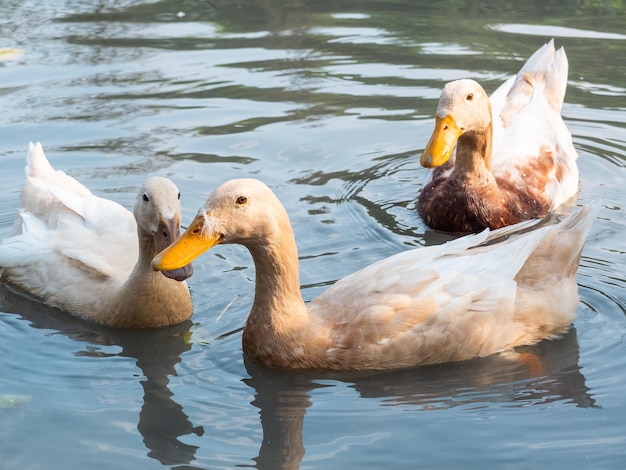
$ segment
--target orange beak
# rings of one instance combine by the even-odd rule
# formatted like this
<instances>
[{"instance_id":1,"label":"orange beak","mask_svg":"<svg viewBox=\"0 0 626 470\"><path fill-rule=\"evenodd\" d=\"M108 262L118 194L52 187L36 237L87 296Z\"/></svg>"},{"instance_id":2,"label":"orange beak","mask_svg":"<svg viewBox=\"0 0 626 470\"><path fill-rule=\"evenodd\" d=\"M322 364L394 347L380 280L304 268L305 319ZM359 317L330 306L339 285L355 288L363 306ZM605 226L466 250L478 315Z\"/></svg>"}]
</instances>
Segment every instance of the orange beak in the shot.
<instances>
[{"instance_id":1,"label":"orange beak","mask_svg":"<svg viewBox=\"0 0 626 470\"><path fill-rule=\"evenodd\" d=\"M221 239L220 235L212 233L208 233L204 230L205 220L204 214L199 214L192 222L187 229L178 240L155 256L151 263L154 270L163 271L168 271L178 269L188 264L212 247L220 243Z\"/></svg>"},{"instance_id":2,"label":"orange beak","mask_svg":"<svg viewBox=\"0 0 626 470\"><path fill-rule=\"evenodd\" d=\"M435 129L423 153L420 161L421 165L427 168L432 168L440 166L447 162L451 155L458 139L463 132L463 129L457 126L454 119L450 114L442 118L436 116L436 122Z\"/></svg>"}]
</instances>

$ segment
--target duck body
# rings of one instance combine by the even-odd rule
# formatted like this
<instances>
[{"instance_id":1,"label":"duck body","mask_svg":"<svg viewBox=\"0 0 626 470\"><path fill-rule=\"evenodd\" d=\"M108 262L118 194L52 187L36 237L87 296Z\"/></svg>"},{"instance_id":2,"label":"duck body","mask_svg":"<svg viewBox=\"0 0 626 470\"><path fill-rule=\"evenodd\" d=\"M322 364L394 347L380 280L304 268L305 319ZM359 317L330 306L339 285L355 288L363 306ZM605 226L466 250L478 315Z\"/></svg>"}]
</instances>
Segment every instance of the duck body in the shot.
<instances>
[{"instance_id":1,"label":"duck body","mask_svg":"<svg viewBox=\"0 0 626 470\"><path fill-rule=\"evenodd\" d=\"M83 185L61 171L55 171L48 161L40 144L30 144L26 169L26 180L21 192L21 202L14 228L14 235L0 243L0 278L3 282L52 306L93 321L117 327L142 328L171 325L189 318L192 309L189 291L184 279L192 274L191 266L163 274L152 270L150 262L154 254L179 237L181 215L178 189L170 180L157 177L147 179L138 194L133 213L113 201L95 196Z\"/></svg>"},{"instance_id":2,"label":"duck body","mask_svg":"<svg viewBox=\"0 0 626 470\"><path fill-rule=\"evenodd\" d=\"M452 232L476 232L486 228L499 228L526 220L544 217L576 196L578 191L578 169L576 165L577 154L572 142L571 135L561 117L561 111L567 83L568 64L564 49L555 50L552 40L535 52L518 73L503 84L489 98L483 88L473 80L459 80L446 84L438 104L435 130L421 158L422 165L435 170L418 197L418 212L428 226L435 229Z\"/></svg>"},{"instance_id":3,"label":"duck body","mask_svg":"<svg viewBox=\"0 0 626 470\"><path fill-rule=\"evenodd\" d=\"M371 265L337 282L320 296L306 305L300 293L297 248L286 211L268 187L256 180L245 179L226 182L213 193L180 239L158 255L153 262L154 269L174 269L188 263L212 246L223 243L239 243L250 249L256 270L255 297L242 337L244 353L253 361L263 366L279 368L362 369L388 369L463 360L492 354L553 337L566 331L574 318L578 299L575 275L586 234L594 217L595 208L586 207L555 225L536 228L526 233L519 233L537 223L533 221L460 238L442 245L406 251Z\"/></svg>"}]
</instances>

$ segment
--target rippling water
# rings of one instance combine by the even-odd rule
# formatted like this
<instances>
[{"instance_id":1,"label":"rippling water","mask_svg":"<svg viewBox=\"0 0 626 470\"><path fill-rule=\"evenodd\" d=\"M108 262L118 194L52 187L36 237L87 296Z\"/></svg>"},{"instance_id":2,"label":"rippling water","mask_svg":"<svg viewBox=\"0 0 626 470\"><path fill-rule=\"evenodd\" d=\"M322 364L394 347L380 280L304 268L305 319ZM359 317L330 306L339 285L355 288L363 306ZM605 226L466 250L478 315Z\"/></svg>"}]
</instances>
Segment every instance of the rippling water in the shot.
<instances>
[{"instance_id":1,"label":"rippling water","mask_svg":"<svg viewBox=\"0 0 626 470\"><path fill-rule=\"evenodd\" d=\"M159 331L127 332L95 327L0 288L0 372L0 455L3 468L276 468L618 468L626 462L626 336L624 266L626 215L624 156L626 152L626 13L608 2L580 2L362 1L71 1L0 1L0 48L22 48L24 55L0 62L0 237L9 236L18 201L28 141L41 141L53 165L76 177L97 193L129 206L146 175L167 175L182 188L184 217L188 222L214 186L232 177L255 176L273 188L290 213L298 242L305 300L311 299L336 280L373 261L432 240L415 211L415 199L427 176L417 159L431 132L438 94L446 81L464 77L477 78L490 93L550 37L566 48L571 68L563 114L580 155L581 203L601 197L603 208L585 247L579 273L581 304L573 328L563 339L520 350L518 358L498 357L428 368L369 375L278 373L247 364L241 353L241 331L253 297L254 270L249 254L237 246L218 247L199 260L190 283L195 307L194 321Z\"/></svg>"}]
</instances>

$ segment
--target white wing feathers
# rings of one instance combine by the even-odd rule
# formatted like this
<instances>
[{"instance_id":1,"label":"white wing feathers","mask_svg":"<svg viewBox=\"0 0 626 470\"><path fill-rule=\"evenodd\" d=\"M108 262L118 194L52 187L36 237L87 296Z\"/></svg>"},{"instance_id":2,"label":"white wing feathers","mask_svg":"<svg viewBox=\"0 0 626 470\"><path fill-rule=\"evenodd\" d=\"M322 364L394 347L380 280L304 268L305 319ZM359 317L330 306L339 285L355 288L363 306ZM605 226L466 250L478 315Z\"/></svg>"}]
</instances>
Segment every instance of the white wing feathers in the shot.
<instances>
[{"instance_id":1,"label":"white wing feathers","mask_svg":"<svg viewBox=\"0 0 626 470\"><path fill-rule=\"evenodd\" d=\"M87 188L70 176L61 171L55 171L48 161L40 144L30 143L26 169L26 181L22 189L20 206L15 225L15 236L4 240L0 248L0 268L5 270L14 267L32 275L36 271L39 277L60 278L59 273L69 276L92 275L125 279L133 268L138 256L136 223L132 214L122 206L112 201L93 195ZM30 281L22 279L31 285L42 281ZM13 277L18 276L17 272L12 272Z\"/></svg>"}]
</instances>

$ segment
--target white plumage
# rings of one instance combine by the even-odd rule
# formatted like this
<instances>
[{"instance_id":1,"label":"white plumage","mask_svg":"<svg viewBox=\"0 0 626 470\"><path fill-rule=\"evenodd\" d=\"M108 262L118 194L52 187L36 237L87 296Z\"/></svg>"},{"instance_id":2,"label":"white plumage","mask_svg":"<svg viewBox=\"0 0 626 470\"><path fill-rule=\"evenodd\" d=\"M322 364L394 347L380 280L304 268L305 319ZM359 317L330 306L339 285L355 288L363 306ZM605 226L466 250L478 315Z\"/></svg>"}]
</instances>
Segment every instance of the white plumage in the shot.
<instances>
[{"instance_id":1,"label":"white plumage","mask_svg":"<svg viewBox=\"0 0 626 470\"><path fill-rule=\"evenodd\" d=\"M191 315L191 303L187 285L154 272L150 267L150 261L156 252L179 237L180 219L180 196L175 184L164 178L149 178L140 189L134 208L134 215L116 202L95 196L83 185L63 172L54 170L48 161L40 144L30 143L27 157L26 178L21 194L21 201L14 227L15 234L0 243L0 273L2 281L53 306L101 323L124 327L151 327L180 322ZM167 275L184 280L191 272L188 267Z\"/></svg>"}]
</instances>

